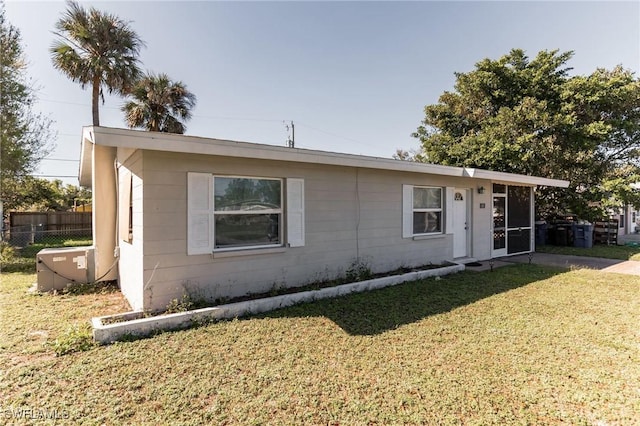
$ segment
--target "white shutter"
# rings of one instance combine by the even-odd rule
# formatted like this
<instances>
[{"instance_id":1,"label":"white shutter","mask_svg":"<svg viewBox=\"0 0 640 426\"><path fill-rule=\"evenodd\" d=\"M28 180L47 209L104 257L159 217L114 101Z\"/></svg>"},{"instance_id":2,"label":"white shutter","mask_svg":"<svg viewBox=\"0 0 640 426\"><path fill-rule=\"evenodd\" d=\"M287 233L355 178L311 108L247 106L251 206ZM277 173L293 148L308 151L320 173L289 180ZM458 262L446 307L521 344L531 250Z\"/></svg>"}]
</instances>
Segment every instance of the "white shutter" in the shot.
<instances>
[{"instance_id":1,"label":"white shutter","mask_svg":"<svg viewBox=\"0 0 640 426\"><path fill-rule=\"evenodd\" d=\"M446 187L445 200L444 210L445 220L445 234L451 234L454 232L453 215L453 204L454 198L455 188L451 187Z\"/></svg>"},{"instance_id":2,"label":"white shutter","mask_svg":"<svg viewBox=\"0 0 640 426\"><path fill-rule=\"evenodd\" d=\"M212 175L208 173L198 173L188 172L188 182L187 201L188 205L187 236L187 255L208 254L212 253L214 245L214 237L213 229L214 225L213 204L213 182Z\"/></svg>"},{"instance_id":3,"label":"white shutter","mask_svg":"<svg viewBox=\"0 0 640 426\"><path fill-rule=\"evenodd\" d=\"M305 205L304 196L304 180L291 178L286 180L286 201L287 209L286 213L287 229L287 242L289 247L301 247L305 245L305 222L304 209Z\"/></svg>"},{"instance_id":4,"label":"white shutter","mask_svg":"<svg viewBox=\"0 0 640 426\"><path fill-rule=\"evenodd\" d=\"M403 238L411 238L413 235L413 185L403 185L402 206L402 234Z\"/></svg>"}]
</instances>

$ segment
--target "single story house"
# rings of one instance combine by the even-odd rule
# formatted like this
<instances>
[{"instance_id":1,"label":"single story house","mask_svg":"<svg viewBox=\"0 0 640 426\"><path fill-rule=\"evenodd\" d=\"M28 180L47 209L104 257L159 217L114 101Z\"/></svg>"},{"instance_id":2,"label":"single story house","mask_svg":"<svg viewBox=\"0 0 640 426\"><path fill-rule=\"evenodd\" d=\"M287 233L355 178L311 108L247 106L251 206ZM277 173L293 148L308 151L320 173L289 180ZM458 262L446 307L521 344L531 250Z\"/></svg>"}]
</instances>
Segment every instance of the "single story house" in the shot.
<instances>
[{"instance_id":1,"label":"single story house","mask_svg":"<svg viewBox=\"0 0 640 426\"><path fill-rule=\"evenodd\" d=\"M79 183L93 189L93 236L95 276L102 280L118 280L122 291L134 309L163 310L172 299L185 295L213 300L271 291L275 287L299 286L340 276L355 262L366 263L373 273L448 261L485 260L496 257L534 251L534 189L537 185L567 187L567 181L466 168L400 161L373 157L161 133L88 126L83 131Z\"/></svg>"}]
</instances>

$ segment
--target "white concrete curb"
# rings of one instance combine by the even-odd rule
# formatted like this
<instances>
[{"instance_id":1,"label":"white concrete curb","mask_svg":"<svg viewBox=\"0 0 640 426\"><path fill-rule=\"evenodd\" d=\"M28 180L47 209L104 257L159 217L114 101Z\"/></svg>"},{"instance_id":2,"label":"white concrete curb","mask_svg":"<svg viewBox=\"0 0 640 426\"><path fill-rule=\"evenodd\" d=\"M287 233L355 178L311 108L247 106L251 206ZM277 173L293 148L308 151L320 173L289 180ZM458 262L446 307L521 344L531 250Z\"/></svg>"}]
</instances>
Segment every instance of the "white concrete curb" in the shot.
<instances>
[{"instance_id":1,"label":"white concrete curb","mask_svg":"<svg viewBox=\"0 0 640 426\"><path fill-rule=\"evenodd\" d=\"M101 343L111 343L128 336L145 336L158 331L185 328L199 321L206 321L228 319L266 312L296 304L372 290L430 277L441 276L464 271L466 267L460 263L440 268L412 272L400 275L390 276L315 290L308 291L246 301L170 314L148 317L144 317L144 312L136 311L113 315L92 318L94 341Z\"/></svg>"}]
</instances>

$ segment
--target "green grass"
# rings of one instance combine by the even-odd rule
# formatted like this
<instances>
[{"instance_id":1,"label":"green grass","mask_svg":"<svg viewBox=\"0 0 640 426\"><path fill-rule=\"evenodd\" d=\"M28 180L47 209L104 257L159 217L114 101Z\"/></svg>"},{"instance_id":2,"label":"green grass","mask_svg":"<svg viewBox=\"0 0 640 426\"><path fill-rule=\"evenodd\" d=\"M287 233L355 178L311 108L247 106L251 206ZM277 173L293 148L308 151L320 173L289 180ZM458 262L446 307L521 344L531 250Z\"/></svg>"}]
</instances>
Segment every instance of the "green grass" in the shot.
<instances>
[{"instance_id":1,"label":"green grass","mask_svg":"<svg viewBox=\"0 0 640 426\"><path fill-rule=\"evenodd\" d=\"M0 271L5 272L36 272L35 258L37 253L44 248L59 247L65 247L88 246L92 244L92 237L54 236L47 236L44 241L35 243L21 249L7 248L7 244L3 242L2 251L3 256L0 256ZM10 250L12 253L8 253Z\"/></svg>"},{"instance_id":2,"label":"green grass","mask_svg":"<svg viewBox=\"0 0 640 426\"><path fill-rule=\"evenodd\" d=\"M256 317L217 323L182 331L161 334L152 338L104 346L56 357L54 341L74 341L89 317L126 311L122 297L111 289L54 296L25 294L36 276L27 274L3 274L0 295L0 398L3 410L33 409L62 415L57 424L386 424L638 424L640 420L640 330L640 278L586 270L566 271L535 265L514 265L483 273L466 272L437 280L431 279L367 293L292 307Z\"/></svg>"},{"instance_id":3,"label":"green grass","mask_svg":"<svg viewBox=\"0 0 640 426\"><path fill-rule=\"evenodd\" d=\"M543 245L541 246L536 246L536 252L541 252L545 253L569 255L583 256L625 260L633 260L640 261L640 247L635 247L619 245L595 245L591 248L569 247L561 246Z\"/></svg>"}]
</instances>

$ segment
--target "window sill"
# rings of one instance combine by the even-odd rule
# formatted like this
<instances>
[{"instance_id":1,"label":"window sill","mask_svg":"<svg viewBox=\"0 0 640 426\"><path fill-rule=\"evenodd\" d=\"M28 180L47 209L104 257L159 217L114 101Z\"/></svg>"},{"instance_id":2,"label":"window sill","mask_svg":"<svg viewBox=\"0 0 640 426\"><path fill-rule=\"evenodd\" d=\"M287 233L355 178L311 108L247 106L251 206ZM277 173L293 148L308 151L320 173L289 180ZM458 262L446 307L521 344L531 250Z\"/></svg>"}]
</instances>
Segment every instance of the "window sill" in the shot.
<instances>
[{"instance_id":1,"label":"window sill","mask_svg":"<svg viewBox=\"0 0 640 426\"><path fill-rule=\"evenodd\" d=\"M221 258L225 258L241 256L248 256L265 254L269 254L282 253L286 252L286 247L272 247L270 248L265 248L238 250L222 251L216 252L215 250L212 254L214 259Z\"/></svg>"},{"instance_id":2,"label":"window sill","mask_svg":"<svg viewBox=\"0 0 640 426\"><path fill-rule=\"evenodd\" d=\"M421 235L416 235L411 238L415 241L425 240L440 239L447 237L446 236L446 234L442 233L442 234Z\"/></svg>"}]
</instances>

